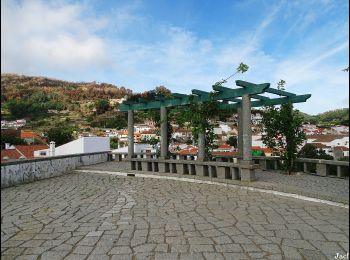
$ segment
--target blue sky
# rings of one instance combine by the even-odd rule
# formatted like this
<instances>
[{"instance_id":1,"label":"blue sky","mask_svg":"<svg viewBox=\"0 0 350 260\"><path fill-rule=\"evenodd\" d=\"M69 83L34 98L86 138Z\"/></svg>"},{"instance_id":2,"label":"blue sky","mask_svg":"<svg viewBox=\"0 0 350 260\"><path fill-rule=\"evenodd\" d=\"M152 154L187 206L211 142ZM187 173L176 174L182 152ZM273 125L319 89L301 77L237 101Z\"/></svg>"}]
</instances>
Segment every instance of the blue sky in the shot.
<instances>
[{"instance_id":1,"label":"blue sky","mask_svg":"<svg viewBox=\"0 0 350 260\"><path fill-rule=\"evenodd\" d=\"M241 61L250 66L247 73L235 76L235 80L239 79L257 83L269 82L274 87L281 78L287 81L286 90L299 94L313 94L306 103L299 104L295 107L306 113L313 114L349 106L349 73L341 70L349 66L349 2L345 0L291 0L287 1L265 0L224 1L194 0L167 1L163 0L109 1L90 0L78 1L37 1L29 0L23 1L1 0L1 72L51 77L71 81L93 81L110 83L129 88L136 92L148 90L160 85L164 85L174 92L189 94L192 89L211 90L211 85L232 73ZM235 87L234 79L225 86Z\"/></svg>"}]
</instances>

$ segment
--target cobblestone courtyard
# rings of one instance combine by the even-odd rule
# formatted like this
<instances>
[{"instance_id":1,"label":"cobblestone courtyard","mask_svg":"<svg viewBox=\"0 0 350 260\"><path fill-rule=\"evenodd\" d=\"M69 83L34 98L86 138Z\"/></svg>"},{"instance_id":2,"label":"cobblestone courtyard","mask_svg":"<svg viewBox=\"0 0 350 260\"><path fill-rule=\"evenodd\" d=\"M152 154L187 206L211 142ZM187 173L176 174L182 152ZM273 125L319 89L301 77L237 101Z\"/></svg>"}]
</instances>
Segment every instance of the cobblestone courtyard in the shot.
<instances>
[{"instance_id":1,"label":"cobblestone courtyard","mask_svg":"<svg viewBox=\"0 0 350 260\"><path fill-rule=\"evenodd\" d=\"M334 259L337 254L346 255L349 250L349 209L263 193L213 185L182 182L178 181L117 176L111 175L79 172L1 190L1 259L130 259L297 259Z\"/></svg>"}]
</instances>

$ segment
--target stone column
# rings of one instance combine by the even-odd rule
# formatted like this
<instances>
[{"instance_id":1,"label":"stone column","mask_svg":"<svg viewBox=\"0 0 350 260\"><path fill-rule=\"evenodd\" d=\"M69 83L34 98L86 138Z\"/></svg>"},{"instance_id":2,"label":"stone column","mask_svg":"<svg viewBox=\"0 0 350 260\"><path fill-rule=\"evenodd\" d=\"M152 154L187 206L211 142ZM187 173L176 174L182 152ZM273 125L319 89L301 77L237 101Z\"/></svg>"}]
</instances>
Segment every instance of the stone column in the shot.
<instances>
[{"instance_id":1,"label":"stone column","mask_svg":"<svg viewBox=\"0 0 350 260\"><path fill-rule=\"evenodd\" d=\"M205 133L201 132L198 135L198 155L197 160L200 161L204 161L205 159Z\"/></svg>"},{"instance_id":2,"label":"stone column","mask_svg":"<svg viewBox=\"0 0 350 260\"><path fill-rule=\"evenodd\" d=\"M242 128L243 132L242 137L243 140L242 155L243 158L240 164L241 174L241 181L249 182L255 180L255 171L252 159L252 135L251 112L251 100L249 94L242 95Z\"/></svg>"},{"instance_id":3,"label":"stone column","mask_svg":"<svg viewBox=\"0 0 350 260\"><path fill-rule=\"evenodd\" d=\"M252 143L252 134L251 113L251 103L250 96L247 94L242 96L242 123L243 133L242 137L243 141L243 146L242 150L243 150L242 156L244 161L251 161L252 159L252 149L251 151Z\"/></svg>"},{"instance_id":4,"label":"stone column","mask_svg":"<svg viewBox=\"0 0 350 260\"><path fill-rule=\"evenodd\" d=\"M237 108L237 114L238 132L238 139L237 137L238 151L239 157L242 157L243 155L243 133L242 116L242 108L240 107L241 108Z\"/></svg>"},{"instance_id":5,"label":"stone column","mask_svg":"<svg viewBox=\"0 0 350 260\"><path fill-rule=\"evenodd\" d=\"M167 157L168 153L168 142L167 137L168 133L167 124L167 108L163 106L160 109L161 130L161 152L160 157L161 159L165 159Z\"/></svg>"},{"instance_id":6,"label":"stone column","mask_svg":"<svg viewBox=\"0 0 350 260\"><path fill-rule=\"evenodd\" d=\"M134 111L132 110L128 110L128 158L130 159L134 157Z\"/></svg>"}]
</instances>

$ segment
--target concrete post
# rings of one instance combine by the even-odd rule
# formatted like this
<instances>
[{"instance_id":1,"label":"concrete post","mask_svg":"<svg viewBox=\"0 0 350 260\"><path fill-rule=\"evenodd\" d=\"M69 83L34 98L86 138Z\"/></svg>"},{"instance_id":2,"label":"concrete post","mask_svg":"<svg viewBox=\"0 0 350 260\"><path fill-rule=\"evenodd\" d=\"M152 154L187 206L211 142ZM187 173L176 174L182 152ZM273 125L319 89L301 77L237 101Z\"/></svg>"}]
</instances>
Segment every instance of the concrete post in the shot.
<instances>
[{"instance_id":1,"label":"concrete post","mask_svg":"<svg viewBox=\"0 0 350 260\"><path fill-rule=\"evenodd\" d=\"M238 151L239 157L241 157L242 159L243 153L243 133L242 116L242 108L240 107L241 108L237 108L237 114L238 132L238 140L237 138Z\"/></svg>"},{"instance_id":2,"label":"concrete post","mask_svg":"<svg viewBox=\"0 0 350 260\"><path fill-rule=\"evenodd\" d=\"M244 162L245 161L251 161L252 159L252 149L251 151L252 143L252 134L251 113L251 104L250 95L246 94L242 96L242 121L243 133L242 137L243 141L243 153L242 153Z\"/></svg>"},{"instance_id":3,"label":"concrete post","mask_svg":"<svg viewBox=\"0 0 350 260\"><path fill-rule=\"evenodd\" d=\"M242 133L243 144L242 153L243 159L240 164L240 169L241 181L250 182L255 180L255 170L253 166L252 155L252 135L251 112L251 104L250 95L246 94L242 96L242 125L243 135Z\"/></svg>"},{"instance_id":4,"label":"concrete post","mask_svg":"<svg viewBox=\"0 0 350 260\"><path fill-rule=\"evenodd\" d=\"M320 162L316 164L316 171L317 175L323 176L327 176L328 174L327 168L328 168L326 164Z\"/></svg>"},{"instance_id":5,"label":"concrete post","mask_svg":"<svg viewBox=\"0 0 350 260\"><path fill-rule=\"evenodd\" d=\"M167 137L168 133L167 124L167 108L163 106L160 109L161 130L161 150L160 157L161 159L165 159L167 157L168 153L168 142Z\"/></svg>"},{"instance_id":6,"label":"concrete post","mask_svg":"<svg viewBox=\"0 0 350 260\"><path fill-rule=\"evenodd\" d=\"M205 153L205 133L201 132L198 135L198 155L197 160L200 161L204 161L205 159L206 154Z\"/></svg>"},{"instance_id":7,"label":"concrete post","mask_svg":"<svg viewBox=\"0 0 350 260\"><path fill-rule=\"evenodd\" d=\"M134 157L134 111L132 110L128 110L128 158L130 159Z\"/></svg>"}]
</instances>

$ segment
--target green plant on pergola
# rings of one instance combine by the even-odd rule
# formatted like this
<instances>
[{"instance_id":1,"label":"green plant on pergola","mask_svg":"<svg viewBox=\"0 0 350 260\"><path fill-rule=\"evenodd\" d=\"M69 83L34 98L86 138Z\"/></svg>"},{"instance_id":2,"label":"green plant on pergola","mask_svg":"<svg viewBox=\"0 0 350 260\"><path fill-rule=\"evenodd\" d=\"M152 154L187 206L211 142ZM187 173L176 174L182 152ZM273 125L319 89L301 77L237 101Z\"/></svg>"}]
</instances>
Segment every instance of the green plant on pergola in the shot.
<instances>
[{"instance_id":1,"label":"green plant on pergola","mask_svg":"<svg viewBox=\"0 0 350 260\"><path fill-rule=\"evenodd\" d=\"M218 102L219 109L236 109L241 107L242 96L247 94L251 96L252 100L251 105L253 107L257 107L278 105L288 103L297 103L304 102L311 97L311 94L299 95L289 92L272 88L270 87L270 83L256 84L244 81L238 80L237 79L236 84L239 88L234 89L217 85L212 85L213 91L212 93L196 89L192 89L192 94L188 95L177 93L173 93L168 96L159 96L155 95L150 99L146 99L141 97L136 100L127 100L122 103L119 108L122 113L131 110L137 111L155 109L159 109L163 106L172 108L181 106L188 105L192 102L207 102L214 100ZM278 95L278 98L272 98L262 95L266 93Z\"/></svg>"},{"instance_id":2,"label":"green plant on pergola","mask_svg":"<svg viewBox=\"0 0 350 260\"><path fill-rule=\"evenodd\" d=\"M240 80L236 80L235 82L238 88L230 88L221 86L228 81L225 79L218 82L212 86L213 91L209 92L196 89L193 89L191 94L187 95L178 93L174 93L167 95L157 95L153 94L144 97L140 96L124 101L119 108L121 112L171 108L178 109L182 107L190 107L194 104L215 104L215 109L219 110L244 108L243 103L243 99L248 97L251 101L248 103L252 107L256 107L280 105L283 104L304 102L312 96L310 94L300 95L285 91L281 89L271 88L270 83L256 84ZM197 126L197 132L202 132L207 126L199 124ZM264 95L265 93L274 95L278 95L275 97L269 97Z\"/></svg>"}]
</instances>

